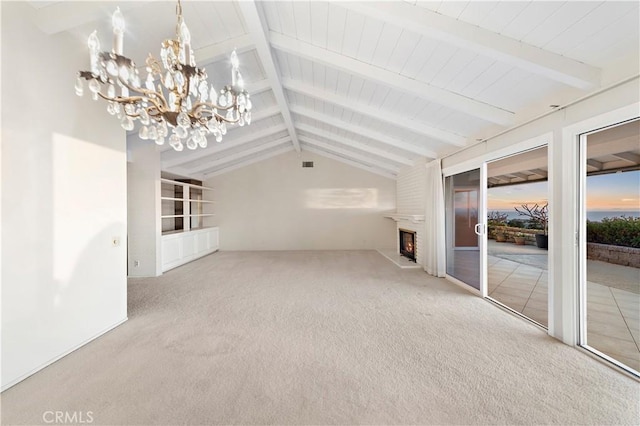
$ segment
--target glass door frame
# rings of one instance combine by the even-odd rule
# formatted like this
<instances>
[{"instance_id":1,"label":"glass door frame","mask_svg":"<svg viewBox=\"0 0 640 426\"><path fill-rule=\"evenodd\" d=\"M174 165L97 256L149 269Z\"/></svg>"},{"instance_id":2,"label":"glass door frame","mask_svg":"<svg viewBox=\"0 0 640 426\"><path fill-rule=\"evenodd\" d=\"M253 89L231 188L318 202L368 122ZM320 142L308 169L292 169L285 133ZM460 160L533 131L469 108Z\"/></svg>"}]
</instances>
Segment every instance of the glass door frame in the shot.
<instances>
[{"instance_id":1,"label":"glass door frame","mask_svg":"<svg viewBox=\"0 0 640 426\"><path fill-rule=\"evenodd\" d=\"M578 154L577 175L578 204L577 211L578 230L576 234L578 250L577 275L578 280L577 289L576 311L577 315L576 334L576 345L581 348L613 364L633 377L638 379L638 375L623 363L602 352L588 343L587 334L587 239L586 231L587 215L587 137L592 134L634 121L640 120L640 115L635 117L622 120L581 133L577 135L577 150Z\"/></svg>"},{"instance_id":2,"label":"glass door frame","mask_svg":"<svg viewBox=\"0 0 640 426\"><path fill-rule=\"evenodd\" d=\"M471 292L485 298L487 294L487 232L486 219L487 215L486 208L487 175L486 161L482 161L480 164L467 167L455 168L448 170L443 170L442 177L443 187L446 188L445 182L446 178L479 169L480 173L480 179L478 191L478 222L474 228L478 237L479 261L479 275L480 288L478 291L470 285L446 273L445 277L449 280L461 286ZM452 248L455 248L455 236L453 235L456 227L452 227ZM462 247L461 250L471 250L467 247ZM446 213L445 216L445 226L450 226L446 222ZM445 204L447 198L445 193Z\"/></svg>"},{"instance_id":3,"label":"glass door frame","mask_svg":"<svg viewBox=\"0 0 640 426\"><path fill-rule=\"evenodd\" d=\"M488 258L487 251L488 241L486 220L487 214L487 163L523 152L546 146L548 150L549 178L549 188L550 192L553 182L553 174L551 170L551 149L553 136L552 132L547 132L535 137L507 145L503 148L492 150L487 153L452 166L442 167L443 189L445 185L445 178L476 169L480 169L480 187L479 219L481 226L482 238L480 238L480 291L447 274L444 276L450 281L484 298L488 297L488 271L487 262ZM553 257L553 244L550 238L549 247L549 257ZM549 215L550 221L553 215L553 209L550 208ZM550 262L549 267L549 275L552 275L552 266ZM550 313L548 322L551 323L553 317ZM551 235L551 225L548 231ZM551 282L548 287L551 289Z\"/></svg>"}]
</instances>

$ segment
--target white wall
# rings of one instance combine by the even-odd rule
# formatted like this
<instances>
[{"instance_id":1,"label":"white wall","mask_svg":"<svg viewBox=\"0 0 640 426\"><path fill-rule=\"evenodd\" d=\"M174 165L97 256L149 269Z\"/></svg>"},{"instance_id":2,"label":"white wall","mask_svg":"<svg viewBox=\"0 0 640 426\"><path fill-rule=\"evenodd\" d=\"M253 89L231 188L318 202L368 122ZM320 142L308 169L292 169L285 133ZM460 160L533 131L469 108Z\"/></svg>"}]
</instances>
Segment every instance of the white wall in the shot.
<instances>
[{"instance_id":1,"label":"white wall","mask_svg":"<svg viewBox=\"0 0 640 426\"><path fill-rule=\"evenodd\" d=\"M75 71L88 65L85 43L63 35L48 37L39 32L31 23L29 17L30 6L25 3L2 2L2 179L2 371L1 382L4 389L126 319L126 159L124 130L105 112L105 104L74 96ZM120 242L112 247L112 237Z\"/></svg>"},{"instance_id":2,"label":"white wall","mask_svg":"<svg viewBox=\"0 0 640 426\"><path fill-rule=\"evenodd\" d=\"M214 187L215 218L207 223L220 226L220 250L304 250L327 249L371 249L393 247L395 243L395 224L392 220L383 218L384 212L395 211L395 181L344 164L328 158L305 152L300 155L293 151L228 173L205 180L205 186ZM314 161L314 168L301 168L302 161Z\"/></svg>"},{"instance_id":3,"label":"white wall","mask_svg":"<svg viewBox=\"0 0 640 426\"><path fill-rule=\"evenodd\" d=\"M141 277L158 276L162 274L161 250L161 208L160 193L161 189L160 178L160 154L156 144L151 141L136 140L137 136L129 137L128 147L129 155L127 169L128 249L128 275L132 277Z\"/></svg>"}]
</instances>

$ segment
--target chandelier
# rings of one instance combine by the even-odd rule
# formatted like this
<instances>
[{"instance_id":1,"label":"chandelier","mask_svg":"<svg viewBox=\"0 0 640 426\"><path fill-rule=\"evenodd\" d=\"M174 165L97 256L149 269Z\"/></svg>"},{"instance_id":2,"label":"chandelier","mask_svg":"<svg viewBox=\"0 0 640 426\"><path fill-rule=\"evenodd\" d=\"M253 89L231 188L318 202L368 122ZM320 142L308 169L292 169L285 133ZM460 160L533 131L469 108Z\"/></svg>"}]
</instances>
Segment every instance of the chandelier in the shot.
<instances>
[{"instance_id":1,"label":"chandelier","mask_svg":"<svg viewBox=\"0 0 640 426\"><path fill-rule=\"evenodd\" d=\"M239 62L235 49L231 55L231 82L218 92L213 85L208 85L206 70L196 67L190 34L182 16L182 4L178 1L176 11L177 17L176 38L162 43L159 61L150 54L146 60L146 81L142 82L139 70L131 59L123 55L124 18L118 7L112 17L113 33L113 47L111 52L100 51L100 43L95 30L88 38L90 71L79 71L75 87L76 94L82 97L84 90L83 81L87 81L89 90L94 100L101 98L107 101L107 112L119 119L123 128L128 131L134 130L134 121L140 121L139 137L144 140L152 140L162 146L167 139L170 146L177 151L182 151L185 145L190 149L207 146L207 135L213 134L218 143L227 132L227 124L250 125L252 104L239 70Z\"/></svg>"}]
</instances>

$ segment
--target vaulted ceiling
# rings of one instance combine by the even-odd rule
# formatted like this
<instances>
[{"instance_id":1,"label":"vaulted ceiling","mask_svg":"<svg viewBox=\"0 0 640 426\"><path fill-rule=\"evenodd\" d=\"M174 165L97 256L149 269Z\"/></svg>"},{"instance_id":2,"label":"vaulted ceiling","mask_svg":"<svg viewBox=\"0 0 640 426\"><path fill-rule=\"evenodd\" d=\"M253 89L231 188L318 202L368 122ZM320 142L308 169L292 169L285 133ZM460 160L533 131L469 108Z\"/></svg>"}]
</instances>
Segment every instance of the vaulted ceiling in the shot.
<instances>
[{"instance_id":1,"label":"vaulted ceiling","mask_svg":"<svg viewBox=\"0 0 640 426\"><path fill-rule=\"evenodd\" d=\"M270 1L212 2L184 0L183 15L191 31L197 65L206 68L211 83L220 88L230 79L228 55L236 47L240 58L241 70L254 105L252 125L231 129L220 144L210 138L207 148L177 152L166 146L161 146L163 171L199 179L220 174L290 151L315 153L394 179L400 168L420 157L439 158L639 73L639 2L449 1L422 2L410 1L378 2ZM125 54L141 65L148 54L158 55L161 41L175 35L175 2L144 1L119 3L126 19ZM30 2L34 8L34 18L42 30L52 34L65 31L79 38L78 49L85 49L85 40L94 28L106 41L110 39L110 16L117 2Z\"/></svg>"}]
</instances>

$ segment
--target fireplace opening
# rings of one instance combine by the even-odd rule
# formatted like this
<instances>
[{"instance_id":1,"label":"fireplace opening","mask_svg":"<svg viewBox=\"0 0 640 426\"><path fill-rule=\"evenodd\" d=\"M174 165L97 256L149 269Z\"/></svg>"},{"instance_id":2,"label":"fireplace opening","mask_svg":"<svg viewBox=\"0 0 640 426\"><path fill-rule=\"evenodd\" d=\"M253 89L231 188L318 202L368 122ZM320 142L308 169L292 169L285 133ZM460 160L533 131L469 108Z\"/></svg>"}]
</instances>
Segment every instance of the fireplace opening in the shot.
<instances>
[{"instance_id":1,"label":"fireplace opening","mask_svg":"<svg viewBox=\"0 0 640 426\"><path fill-rule=\"evenodd\" d=\"M411 261L416 262L415 251L415 245L416 243L415 238L416 232L400 229L399 230L399 250L401 255L406 257L410 259Z\"/></svg>"}]
</instances>

